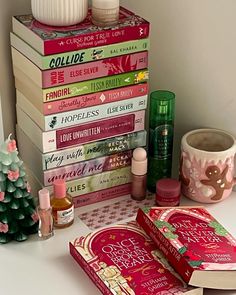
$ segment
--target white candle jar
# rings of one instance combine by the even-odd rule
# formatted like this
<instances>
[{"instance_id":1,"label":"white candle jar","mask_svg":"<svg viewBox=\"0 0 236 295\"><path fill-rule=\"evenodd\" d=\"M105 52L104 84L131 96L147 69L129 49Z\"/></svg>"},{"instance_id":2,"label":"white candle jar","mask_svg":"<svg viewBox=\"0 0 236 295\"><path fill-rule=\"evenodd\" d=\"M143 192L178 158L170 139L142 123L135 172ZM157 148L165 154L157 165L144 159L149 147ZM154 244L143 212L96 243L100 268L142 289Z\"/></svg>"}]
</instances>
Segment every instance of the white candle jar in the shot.
<instances>
[{"instance_id":1,"label":"white candle jar","mask_svg":"<svg viewBox=\"0 0 236 295\"><path fill-rule=\"evenodd\" d=\"M88 11L88 0L31 0L32 13L35 19L44 24L54 26L67 26L74 25L83 21L87 15Z\"/></svg>"}]
</instances>

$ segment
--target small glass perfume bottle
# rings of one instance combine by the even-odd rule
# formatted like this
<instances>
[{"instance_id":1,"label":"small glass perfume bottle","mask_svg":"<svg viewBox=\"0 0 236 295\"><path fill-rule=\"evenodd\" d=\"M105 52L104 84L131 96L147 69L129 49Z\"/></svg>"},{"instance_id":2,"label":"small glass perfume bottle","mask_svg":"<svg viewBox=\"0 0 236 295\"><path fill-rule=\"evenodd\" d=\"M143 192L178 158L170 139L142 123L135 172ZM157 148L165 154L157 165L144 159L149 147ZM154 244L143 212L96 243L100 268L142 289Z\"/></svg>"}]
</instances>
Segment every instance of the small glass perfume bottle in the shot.
<instances>
[{"instance_id":1,"label":"small glass perfume bottle","mask_svg":"<svg viewBox=\"0 0 236 295\"><path fill-rule=\"evenodd\" d=\"M101 27L115 25L118 23L119 17L119 0L92 0L92 22L97 26L103 26Z\"/></svg>"},{"instance_id":2,"label":"small glass perfume bottle","mask_svg":"<svg viewBox=\"0 0 236 295\"><path fill-rule=\"evenodd\" d=\"M131 178L132 176L131 185L131 195L132 199L139 201L144 200L146 197L146 193L147 173L147 154L145 149L143 148L136 148L133 152L133 154L131 166Z\"/></svg>"},{"instance_id":3,"label":"small glass perfume bottle","mask_svg":"<svg viewBox=\"0 0 236 295\"><path fill-rule=\"evenodd\" d=\"M51 196L51 201L52 211L54 222L54 227L59 228L64 228L68 227L73 224L74 220L74 206L72 198L66 191L66 184L64 180L59 179L59 180L54 181L53 186L53 193Z\"/></svg>"},{"instance_id":4,"label":"small glass perfume bottle","mask_svg":"<svg viewBox=\"0 0 236 295\"><path fill-rule=\"evenodd\" d=\"M44 188L45 189L40 190L38 194L39 198L39 205L37 209L39 218L39 226L38 233L39 237L43 239L47 239L53 236L54 235L53 228L53 224L52 209L50 203L50 197L49 192L48 190Z\"/></svg>"}]
</instances>

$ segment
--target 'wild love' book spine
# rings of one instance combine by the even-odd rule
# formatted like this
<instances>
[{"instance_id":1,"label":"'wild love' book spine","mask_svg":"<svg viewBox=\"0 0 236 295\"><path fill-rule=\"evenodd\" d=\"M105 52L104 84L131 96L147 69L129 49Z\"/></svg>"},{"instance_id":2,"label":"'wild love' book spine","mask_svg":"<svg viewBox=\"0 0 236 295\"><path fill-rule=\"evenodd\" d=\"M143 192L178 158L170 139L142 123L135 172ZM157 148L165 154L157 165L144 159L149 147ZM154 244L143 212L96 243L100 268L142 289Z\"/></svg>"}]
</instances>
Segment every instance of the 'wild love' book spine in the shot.
<instances>
[{"instance_id":1,"label":"'wild love' book spine","mask_svg":"<svg viewBox=\"0 0 236 295\"><path fill-rule=\"evenodd\" d=\"M63 99L85 94L92 93L99 91L103 91L111 89L123 87L137 84L147 82L149 77L148 69L144 69L138 71L130 72L108 77L105 77L93 80L85 81L56 87L44 89L39 93L42 93L42 101L46 102ZM41 97L38 97L34 99L41 99Z\"/></svg>"}]
</instances>

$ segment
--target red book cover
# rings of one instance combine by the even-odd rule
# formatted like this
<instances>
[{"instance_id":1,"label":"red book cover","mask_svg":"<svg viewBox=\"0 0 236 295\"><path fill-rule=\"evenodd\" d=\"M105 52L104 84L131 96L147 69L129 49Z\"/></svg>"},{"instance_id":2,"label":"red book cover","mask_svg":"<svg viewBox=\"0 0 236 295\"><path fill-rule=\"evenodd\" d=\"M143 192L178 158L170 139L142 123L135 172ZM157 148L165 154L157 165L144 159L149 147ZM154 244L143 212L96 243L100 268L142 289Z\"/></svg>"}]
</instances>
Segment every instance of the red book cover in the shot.
<instances>
[{"instance_id":1,"label":"red book cover","mask_svg":"<svg viewBox=\"0 0 236 295\"><path fill-rule=\"evenodd\" d=\"M219 289L236 289L236 240L204 207L171 207L167 208L155 207L150 208L139 209L137 217L137 221L145 231L155 242L157 246L165 255L170 263L186 282L191 285Z\"/></svg>"},{"instance_id":2,"label":"red book cover","mask_svg":"<svg viewBox=\"0 0 236 295\"><path fill-rule=\"evenodd\" d=\"M76 25L64 27L52 27L43 24L35 20L32 15L21 15L13 17L13 32L43 55L49 55L71 51L95 47L145 38L149 37L149 22L137 15L122 7L120 7L120 15L118 24L116 26L104 27L99 27L92 24L91 19L91 10L89 10L88 15L84 21Z\"/></svg>"},{"instance_id":3,"label":"red book cover","mask_svg":"<svg viewBox=\"0 0 236 295\"><path fill-rule=\"evenodd\" d=\"M78 237L70 243L70 253L94 282L103 294L112 295L142 295L156 295L173 294L178 295L185 294L198 295L202 294L202 288L190 288L182 281L180 277L167 262L165 258L152 241L138 225L134 222L130 222L122 225L111 226L107 228L96 231L89 234L85 237Z\"/></svg>"}]
</instances>

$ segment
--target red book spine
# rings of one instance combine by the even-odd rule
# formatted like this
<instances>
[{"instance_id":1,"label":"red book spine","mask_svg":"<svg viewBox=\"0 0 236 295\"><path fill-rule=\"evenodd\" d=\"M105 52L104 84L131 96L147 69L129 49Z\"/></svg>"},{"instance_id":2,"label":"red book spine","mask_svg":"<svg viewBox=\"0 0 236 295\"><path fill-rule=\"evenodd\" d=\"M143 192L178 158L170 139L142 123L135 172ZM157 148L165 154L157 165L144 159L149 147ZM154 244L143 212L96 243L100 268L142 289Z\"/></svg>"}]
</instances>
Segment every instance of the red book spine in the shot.
<instances>
[{"instance_id":1,"label":"red book spine","mask_svg":"<svg viewBox=\"0 0 236 295\"><path fill-rule=\"evenodd\" d=\"M49 55L82 49L85 49L94 47L108 45L128 41L141 39L149 37L149 22L142 24L134 26L128 26L121 28L105 32L96 31L92 33L85 34L78 36L72 36L64 38L59 38L55 40L46 40L44 43L44 55Z\"/></svg>"},{"instance_id":2,"label":"red book spine","mask_svg":"<svg viewBox=\"0 0 236 295\"><path fill-rule=\"evenodd\" d=\"M70 253L76 261L86 273L94 283L100 290L104 295L113 295L113 294L109 289L101 280L98 276L95 271L92 270L92 269L78 252L72 243L70 241L69 247L70 249Z\"/></svg>"},{"instance_id":3,"label":"red book spine","mask_svg":"<svg viewBox=\"0 0 236 295\"><path fill-rule=\"evenodd\" d=\"M140 208L137 215L136 220L138 223L152 240L156 243L157 247L161 250L169 262L172 266L181 276L187 284L190 280L193 270L192 268L176 249L171 244L163 235L158 229L155 225L145 214Z\"/></svg>"}]
</instances>

